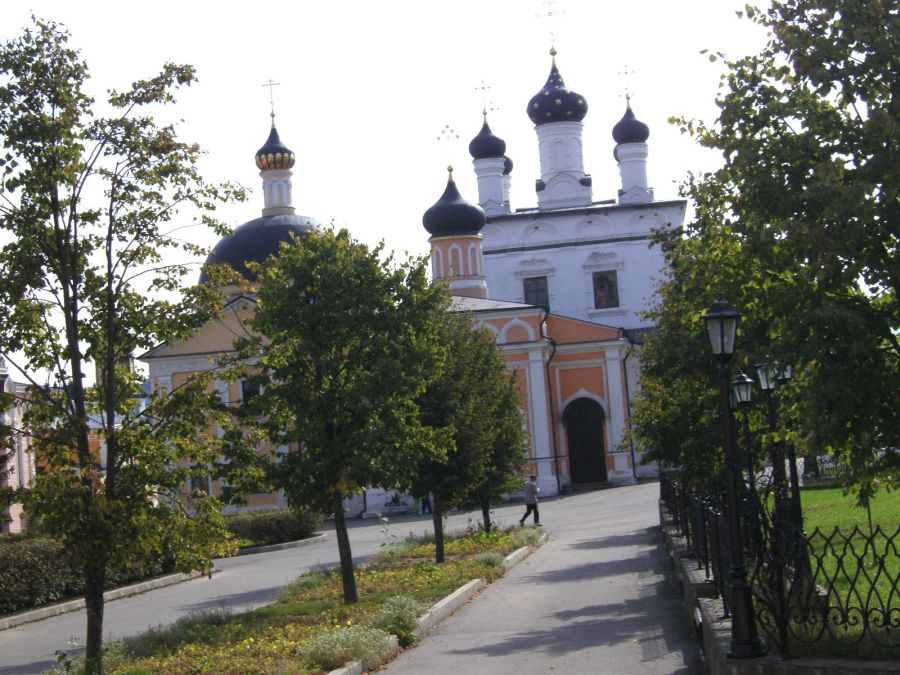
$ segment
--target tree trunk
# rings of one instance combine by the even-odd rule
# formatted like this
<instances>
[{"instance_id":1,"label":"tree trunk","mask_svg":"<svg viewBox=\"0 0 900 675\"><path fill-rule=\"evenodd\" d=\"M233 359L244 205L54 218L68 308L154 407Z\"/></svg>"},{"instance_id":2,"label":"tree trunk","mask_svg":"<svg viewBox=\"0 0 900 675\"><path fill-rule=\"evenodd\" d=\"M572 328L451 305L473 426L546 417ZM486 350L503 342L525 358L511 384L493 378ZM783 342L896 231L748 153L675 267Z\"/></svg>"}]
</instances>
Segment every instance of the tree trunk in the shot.
<instances>
[{"instance_id":1,"label":"tree trunk","mask_svg":"<svg viewBox=\"0 0 900 675\"><path fill-rule=\"evenodd\" d=\"M343 508L343 496L341 490L336 490L334 497L335 531L338 544L344 598L344 602L348 604L357 602L358 597L350 544Z\"/></svg>"},{"instance_id":2,"label":"tree trunk","mask_svg":"<svg viewBox=\"0 0 900 675\"><path fill-rule=\"evenodd\" d=\"M106 561L95 559L86 563L84 567L85 583L84 597L86 606L87 624L85 662L85 672L89 675L99 675L103 674L102 651L103 621L104 615L104 592L106 577Z\"/></svg>"},{"instance_id":3,"label":"tree trunk","mask_svg":"<svg viewBox=\"0 0 900 675\"><path fill-rule=\"evenodd\" d=\"M433 508L433 521L435 537L436 555L435 559L436 563L441 563L445 562L444 545L443 518L444 504L444 497L438 493L434 493Z\"/></svg>"},{"instance_id":4,"label":"tree trunk","mask_svg":"<svg viewBox=\"0 0 900 675\"><path fill-rule=\"evenodd\" d=\"M483 526L485 533L490 533L492 529L492 525L490 515L490 502L489 498L482 496L480 500L483 520Z\"/></svg>"}]
</instances>

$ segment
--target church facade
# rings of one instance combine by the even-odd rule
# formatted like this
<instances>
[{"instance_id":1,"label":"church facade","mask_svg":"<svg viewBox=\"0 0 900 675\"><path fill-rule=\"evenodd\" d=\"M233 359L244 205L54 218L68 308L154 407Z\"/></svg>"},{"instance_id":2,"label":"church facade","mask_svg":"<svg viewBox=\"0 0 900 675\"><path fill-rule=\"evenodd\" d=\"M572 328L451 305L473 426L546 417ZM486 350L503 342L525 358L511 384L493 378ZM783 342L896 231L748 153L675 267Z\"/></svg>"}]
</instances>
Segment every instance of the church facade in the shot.
<instances>
[{"instance_id":1,"label":"church facade","mask_svg":"<svg viewBox=\"0 0 900 675\"><path fill-rule=\"evenodd\" d=\"M649 245L654 230L682 225L685 201L656 201L646 178L648 128L636 118L630 106L612 132L622 182L615 199L593 201L592 177L584 171L581 137L587 104L583 96L565 87L552 51L551 71L545 85L528 103L527 113L535 126L542 174L535 180L537 206L513 210L509 201L513 163L506 155L506 145L486 123L469 145L478 184L478 204L470 204L459 193L451 172L444 193L422 218L432 247L431 266L434 282L448 285L455 310L470 312L476 324L494 333L512 376L517 378L523 398L523 415L530 443L528 472L536 474L543 494L552 495L570 486L633 481L641 472L638 453L625 443L630 401L637 388L641 335L650 328L640 316L652 296L654 279L664 271L661 253ZM291 170L295 157L280 139L273 123L269 138L255 156L263 184L264 206L261 217L242 225L215 246L207 263L231 265L252 284L254 276L245 263L262 261L278 252L281 243L321 227L314 219L297 214L291 199ZM232 288L224 317L182 343L161 346L143 355L154 387L175 388L192 373L216 367L216 355L231 353L234 337L242 333L256 303L246 288ZM349 512L376 512L390 496L374 487ZM216 385L223 401L238 402L246 395L243 383L218 381ZM249 508L269 507L285 503L282 495L251 495ZM222 488L211 480L207 484L186 486L216 493Z\"/></svg>"}]
</instances>

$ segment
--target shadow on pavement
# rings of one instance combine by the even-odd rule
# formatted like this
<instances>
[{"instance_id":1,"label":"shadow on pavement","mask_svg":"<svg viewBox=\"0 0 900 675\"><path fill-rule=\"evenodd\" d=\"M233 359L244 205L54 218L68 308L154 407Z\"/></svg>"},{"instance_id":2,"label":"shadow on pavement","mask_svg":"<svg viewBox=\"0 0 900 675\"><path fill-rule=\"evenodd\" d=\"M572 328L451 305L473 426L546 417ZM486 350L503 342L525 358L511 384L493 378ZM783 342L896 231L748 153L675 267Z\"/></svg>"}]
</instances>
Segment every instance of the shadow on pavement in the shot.
<instances>
[{"instance_id":1,"label":"shadow on pavement","mask_svg":"<svg viewBox=\"0 0 900 675\"><path fill-rule=\"evenodd\" d=\"M570 548L586 550L641 545L648 545L655 544L660 528L657 526L627 534L615 535L593 539L581 540L570 545Z\"/></svg>"},{"instance_id":2,"label":"shadow on pavement","mask_svg":"<svg viewBox=\"0 0 900 675\"><path fill-rule=\"evenodd\" d=\"M682 675L707 672L699 647L688 630L675 586L669 578L668 559L653 534L659 528L649 528L638 533L596 541L624 541L630 546L647 545L632 557L565 568L529 577L531 583L562 583L636 573L647 581L641 585L640 597L617 603L604 603L602 597L585 597L589 602L547 616L565 624L527 632L494 644L480 644L453 652L472 656L495 657L537 650L559 657L582 650L631 642L640 645L643 663L648 664L676 651L687 666L674 671ZM625 543L609 543L610 546L625 546Z\"/></svg>"}]
</instances>

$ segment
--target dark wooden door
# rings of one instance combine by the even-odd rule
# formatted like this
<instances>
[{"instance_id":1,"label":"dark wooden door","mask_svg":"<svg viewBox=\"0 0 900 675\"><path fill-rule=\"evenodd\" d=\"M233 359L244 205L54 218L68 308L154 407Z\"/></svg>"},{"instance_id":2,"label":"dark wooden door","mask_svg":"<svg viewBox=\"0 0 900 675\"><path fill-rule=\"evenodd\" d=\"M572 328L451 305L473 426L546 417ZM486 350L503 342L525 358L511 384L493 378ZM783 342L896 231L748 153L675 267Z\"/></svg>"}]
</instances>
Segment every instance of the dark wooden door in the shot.
<instances>
[{"instance_id":1,"label":"dark wooden door","mask_svg":"<svg viewBox=\"0 0 900 675\"><path fill-rule=\"evenodd\" d=\"M572 483L583 483L602 482L607 480L606 459L604 436L604 413L599 404L589 399L577 399L566 408L564 418L566 429L569 455L570 477Z\"/></svg>"}]
</instances>

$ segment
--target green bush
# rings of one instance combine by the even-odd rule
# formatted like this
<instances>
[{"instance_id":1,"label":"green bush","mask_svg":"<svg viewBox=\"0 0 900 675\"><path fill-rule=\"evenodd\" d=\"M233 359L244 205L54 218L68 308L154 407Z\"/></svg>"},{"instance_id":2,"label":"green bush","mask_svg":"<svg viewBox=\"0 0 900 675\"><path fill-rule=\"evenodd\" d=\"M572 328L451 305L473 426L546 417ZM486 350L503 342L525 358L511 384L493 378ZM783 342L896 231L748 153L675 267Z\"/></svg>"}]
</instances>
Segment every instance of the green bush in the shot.
<instances>
[{"instance_id":1,"label":"green bush","mask_svg":"<svg viewBox=\"0 0 900 675\"><path fill-rule=\"evenodd\" d=\"M78 595L82 589L82 584L77 570L66 556L62 545L54 540L44 538L34 539L19 538L0 544L0 614L16 612Z\"/></svg>"},{"instance_id":2,"label":"green bush","mask_svg":"<svg viewBox=\"0 0 900 675\"><path fill-rule=\"evenodd\" d=\"M476 563L483 564L492 567L496 567L502 565L505 559L503 555L493 552L483 552L475 555L473 559Z\"/></svg>"},{"instance_id":3,"label":"green bush","mask_svg":"<svg viewBox=\"0 0 900 675\"><path fill-rule=\"evenodd\" d=\"M542 531L536 528L529 527L527 528L521 528L514 533L511 539L511 544L517 549L526 546L535 546L543 533Z\"/></svg>"},{"instance_id":4,"label":"green bush","mask_svg":"<svg viewBox=\"0 0 900 675\"><path fill-rule=\"evenodd\" d=\"M368 622L371 627L376 628L397 636L400 646L407 647L415 642L418 625L418 614L420 610L419 602L408 596L399 595L388 598Z\"/></svg>"},{"instance_id":5,"label":"green bush","mask_svg":"<svg viewBox=\"0 0 900 675\"><path fill-rule=\"evenodd\" d=\"M84 588L81 569L68 557L61 542L45 537L18 537L3 540L0 544L0 615L21 611L65 599L82 596ZM107 570L107 588L112 588L164 573L167 567L161 559L153 557L131 561L126 565L114 566L110 565Z\"/></svg>"},{"instance_id":6,"label":"green bush","mask_svg":"<svg viewBox=\"0 0 900 675\"><path fill-rule=\"evenodd\" d=\"M349 661L360 660L368 667L377 666L391 657L395 650L388 639L388 633L379 629L358 625L348 627L317 635L308 642L305 650L307 658L323 670L329 671L340 667Z\"/></svg>"},{"instance_id":7,"label":"green bush","mask_svg":"<svg viewBox=\"0 0 900 675\"><path fill-rule=\"evenodd\" d=\"M322 524L323 518L321 514L286 508L239 512L225 515L226 526L237 540L251 541L255 545L268 545L298 540L310 537Z\"/></svg>"}]
</instances>

